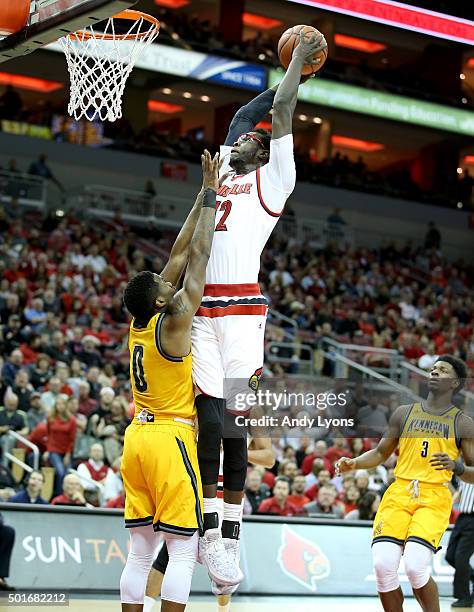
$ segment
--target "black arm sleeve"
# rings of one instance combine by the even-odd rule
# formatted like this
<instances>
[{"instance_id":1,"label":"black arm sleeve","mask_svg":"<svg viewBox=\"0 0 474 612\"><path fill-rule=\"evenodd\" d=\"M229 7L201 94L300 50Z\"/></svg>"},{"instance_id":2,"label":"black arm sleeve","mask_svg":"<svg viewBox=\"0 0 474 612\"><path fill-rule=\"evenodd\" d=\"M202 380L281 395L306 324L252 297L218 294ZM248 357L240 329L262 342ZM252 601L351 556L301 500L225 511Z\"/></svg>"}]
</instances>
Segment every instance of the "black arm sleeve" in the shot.
<instances>
[{"instance_id":1,"label":"black arm sleeve","mask_svg":"<svg viewBox=\"0 0 474 612\"><path fill-rule=\"evenodd\" d=\"M273 106L273 102L276 92L272 88L262 93L247 104L238 110L232 121L224 144L230 146L243 134L254 129L256 124L263 120Z\"/></svg>"}]
</instances>

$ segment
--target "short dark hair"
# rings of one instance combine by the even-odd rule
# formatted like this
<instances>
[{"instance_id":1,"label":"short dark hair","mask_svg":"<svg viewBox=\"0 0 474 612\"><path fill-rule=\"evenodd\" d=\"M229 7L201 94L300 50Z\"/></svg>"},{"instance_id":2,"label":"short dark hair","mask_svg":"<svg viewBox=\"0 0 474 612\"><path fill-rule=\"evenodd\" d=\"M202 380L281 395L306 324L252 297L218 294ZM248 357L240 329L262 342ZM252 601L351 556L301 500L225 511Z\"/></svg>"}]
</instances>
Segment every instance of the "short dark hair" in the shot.
<instances>
[{"instance_id":1,"label":"short dark hair","mask_svg":"<svg viewBox=\"0 0 474 612\"><path fill-rule=\"evenodd\" d=\"M274 485L274 487L277 483L282 482L287 484L290 490L291 488L291 486L290 479L286 477L280 476L278 476L275 480Z\"/></svg>"},{"instance_id":2,"label":"short dark hair","mask_svg":"<svg viewBox=\"0 0 474 612\"><path fill-rule=\"evenodd\" d=\"M467 367L464 361L450 354L446 354L438 357L435 363L442 361L450 364L453 368L460 382L454 391L454 394L458 393L463 388L466 381L468 372Z\"/></svg>"},{"instance_id":3,"label":"short dark hair","mask_svg":"<svg viewBox=\"0 0 474 612\"><path fill-rule=\"evenodd\" d=\"M257 134L262 142L264 146L265 150L270 151L271 134L266 130L262 128L257 128L253 130L253 133Z\"/></svg>"},{"instance_id":4,"label":"short dark hair","mask_svg":"<svg viewBox=\"0 0 474 612\"><path fill-rule=\"evenodd\" d=\"M147 271L142 271L134 276L128 283L124 292L124 303L127 309L134 318L140 322L148 322L156 311L155 302L158 291L158 285L155 280L153 272Z\"/></svg>"}]
</instances>

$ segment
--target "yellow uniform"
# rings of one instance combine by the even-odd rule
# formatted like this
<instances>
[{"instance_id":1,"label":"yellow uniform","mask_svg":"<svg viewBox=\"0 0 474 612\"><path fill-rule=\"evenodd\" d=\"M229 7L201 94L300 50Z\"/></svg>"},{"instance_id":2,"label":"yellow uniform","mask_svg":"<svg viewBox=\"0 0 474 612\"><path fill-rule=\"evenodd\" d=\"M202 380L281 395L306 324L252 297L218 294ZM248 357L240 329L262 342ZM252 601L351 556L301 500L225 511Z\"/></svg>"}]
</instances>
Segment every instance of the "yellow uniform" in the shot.
<instances>
[{"instance_id":1,"label":"yellow uniform","mask_svg":"<svg viewBox=\"0 0 474 612\"><path fill-rule=\"evenodd\" d=\"M415 403L409 410L401 431L399 443L399 456L395 472L396 480L385 493L374 521L373 542L386 541L394 542L403 546L408 541L414 541L427 546L436 552L442 536L449 524L449 519L452 507L452 497L448 485L452 477L452 472L445 470L438 471L428 462L434 453L446 453L454 460L458 459L460 452L460 441L457 435L456 424L461 411L453 405L440 415L431 414L421 403Z\"/></svg>"},{"instance_id":2,"label":"yellow uniform","mask_svg":"<svg viewBox=\"0 0 474 612\"><path fill-rule=\"evenodd\" d=\"M180 535L191 535L198 529L202 529L202 489L198 465L196 437L194 425L196 414L192 377L192 354L182 358L168 356L161 346L160 333L165 314L158 313L151 319L146 327L136 329L132 321L129 334L130 372L135 408L134 419L126 430L121 470L126 494L125 521L127 527L145 526L153 524L155 531L159 530Z\"/></svg>"}]
</instances>

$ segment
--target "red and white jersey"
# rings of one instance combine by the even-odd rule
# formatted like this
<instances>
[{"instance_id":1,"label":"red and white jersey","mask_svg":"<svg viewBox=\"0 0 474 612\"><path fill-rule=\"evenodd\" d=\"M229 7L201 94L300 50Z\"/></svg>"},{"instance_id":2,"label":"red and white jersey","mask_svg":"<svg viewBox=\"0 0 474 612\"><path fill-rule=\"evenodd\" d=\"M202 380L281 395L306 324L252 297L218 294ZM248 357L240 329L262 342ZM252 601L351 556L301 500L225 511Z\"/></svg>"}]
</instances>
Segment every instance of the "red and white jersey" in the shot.
<instances>
[{"instance_id":1,"label":"red and white jersey","mask_svg":"<svg viewBox=\"0 0 474 612\"><path fill-rule=\"evenodd\" d=\"M289 134L281 138L271 140L269 162L251 173L240 176L231 172L221 186L217 194L216 215L216 224L211 253L206 272L206 285L246 285L258 283L261 253L284 208L286 201L295 187L296 173L293 150L293 136ZM225 158L220 175L229 171L229 158L232 147L223 145L220 156Z\"/></svg>"}]
</instances>

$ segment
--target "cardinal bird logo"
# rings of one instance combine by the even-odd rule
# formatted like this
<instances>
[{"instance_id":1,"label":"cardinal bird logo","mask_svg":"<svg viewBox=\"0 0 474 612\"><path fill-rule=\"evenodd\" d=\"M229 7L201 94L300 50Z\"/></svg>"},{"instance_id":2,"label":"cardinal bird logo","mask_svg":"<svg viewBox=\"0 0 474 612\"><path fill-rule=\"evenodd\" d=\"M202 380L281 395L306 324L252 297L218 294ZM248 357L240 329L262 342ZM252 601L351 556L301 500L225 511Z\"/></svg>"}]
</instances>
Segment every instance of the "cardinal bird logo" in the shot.
<instances>
[{"instance_id":1,"label":"cardinal bird logo","mask_svg":"<svg viewBox=\"0 0 474 612\"><path fill-rule=\"evenodd\" d=\"M263 368L258 368L250 378L248 382L248 386L255 392L258 390L261 376L262 376Z\"/></svg>"},{"instance_id":2,"label":"cardinal bird logo","mask_svg":"<svg viewBox=\"0 0 474 612\"><path fill-rule=\"evenodd\" d=\"M311 541L301 536L285 525L282 529L281 544L278 554L278 562L283 572L288 576L306 588L313 592L317 591L316 582L329 576L331 569L329 560L318 545Z\"/></svg>"}]
</instances>

